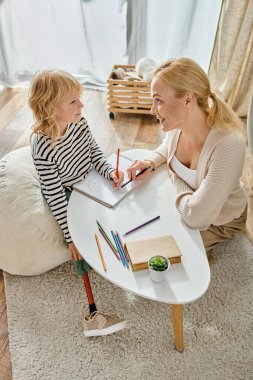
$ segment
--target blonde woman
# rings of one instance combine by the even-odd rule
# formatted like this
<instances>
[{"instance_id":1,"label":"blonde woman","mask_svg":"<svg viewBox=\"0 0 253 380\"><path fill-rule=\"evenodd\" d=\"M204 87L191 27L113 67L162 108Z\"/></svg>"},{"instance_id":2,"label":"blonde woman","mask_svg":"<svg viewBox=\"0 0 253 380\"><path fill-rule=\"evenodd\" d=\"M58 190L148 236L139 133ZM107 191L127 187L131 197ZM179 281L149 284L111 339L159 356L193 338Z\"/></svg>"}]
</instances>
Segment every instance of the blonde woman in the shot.
<instances>
[{"instance_id":1,"label":"blonde woman","mask_svg":"<svg viewBox=\"0 0 253 380\"><path fill-rule=\"evenodd\" d=\"M43 194L55 218L59 224L63 232L65 240L68 245L71 258L75 261L79 274L83 275L84 282L89 304L90 315L84 318L84 335L89 336L106 335L122 329L126 326L126 321L97 312L96 306L93 297L87 272L92 268L85 262L75 246L68 229L67 220L67 207L73 184L83 180L93 166L103 177L114 181L114 187L119 188L124 178L123 172L119 171L118 179L115 170L107 161L95 140L86 121L81 114L83 104L80 98L83 89L81 84L69 73L57 70L37 72L32 82L29 97L29 105L33 112L35 122L32 135L32 153L35 166L39 176Z\"/></svg>"},{"instance_id":2,"label":"blonde woman","mask_svg":"<svg viewBox=\"0 0 253 380\"><path fill-rule=\"evenodd\" d=\"M194 61L188 58L179 58L166 61L155 70L151 85L151 90L153 101L151 112L159 120L161 128L166 134L164 141L152 154L151 160L137 161L128 169L128 176L134 180L141 180L148 175L154 169L165 162L167 163L168 171L176 192L176 207L182 218L189 227L200 229L202 237L207 253L220 242L233 237L237 234L244 232L247 214L247 199L242 183L240 182L245 158L245 149L246 143L242 133L242 126L240 120L231 108L211 90L209 80L202 68ZM136 178L136 171L143 169L151 164L151 168L142 175Z\"/></svg>"}]
</instances>

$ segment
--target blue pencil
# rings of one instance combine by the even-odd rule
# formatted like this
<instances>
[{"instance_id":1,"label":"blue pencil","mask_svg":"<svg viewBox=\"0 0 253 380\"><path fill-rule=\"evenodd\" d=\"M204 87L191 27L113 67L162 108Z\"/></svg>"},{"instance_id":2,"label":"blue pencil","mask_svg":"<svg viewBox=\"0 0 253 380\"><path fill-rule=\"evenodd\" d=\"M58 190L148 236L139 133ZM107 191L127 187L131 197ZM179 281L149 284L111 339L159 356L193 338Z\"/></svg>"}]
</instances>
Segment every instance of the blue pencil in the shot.
<instances>
[{"instance_id":1,"label":"blue pencil","mask_svg":"<svg viewBox=\"0 0 253 380\"><path fill-rule=\"evenodd\" d=\"M126 252L121 238L118 232L119 231L116 231L116 235L118 238L121 246L124 253L125 258L127 262L129 262L129 258Z\"/></svg>"},{"instance_id":2,"label":"blue pencil","mask_svg":"<svg viewBox=\"0 0 253 380\"><path fill-rule=\"evenodd\" d=\"M116 234L115 235L118 240L119 245L122 252L122 254L124 258L127 268L129 269L129 266L126 254L124 249L123 244L119 235L117 231L116 230Z\"/></svg>"},{"instance_id":3,"label":"blue pencil","mask_svg":"<svg viewBox=\"0 0 253 380\"><path fill-rule=\"evenodd\" d=\"M125 263L124 260L122 256L122 254L118 247L118 241L117 243L116 238L114 233L111 229L111 234L116 245L118 252L120 256L121 261L125 267Z\"/></svg>"},{"instance_id":4,"label":"blue pencil","mask_svg":"<svg viewBox=\"0 0 253 380\"><path fill-rule=\"evenodd\" d=\"M129 269L129 265L126 259L125 252L124 254L124 249L122 247L118 236L117 235L116 233L115 236L115 237L118 244L118 248L121 252L122 257L124 261L126 267Z\"/></svg>"},{"instance_id":5,"label":"blue pencil","mask_svg":"<svg viewBox=\"0 0 253 380\"><path fill-rule=\"evenodd\" d=\"M121 260L124 266L127 266L122 250L120 246L120 244L117 237L113 231L111 229L111 233L116 245L121 258Z\"/></svg>"}]
</instances>

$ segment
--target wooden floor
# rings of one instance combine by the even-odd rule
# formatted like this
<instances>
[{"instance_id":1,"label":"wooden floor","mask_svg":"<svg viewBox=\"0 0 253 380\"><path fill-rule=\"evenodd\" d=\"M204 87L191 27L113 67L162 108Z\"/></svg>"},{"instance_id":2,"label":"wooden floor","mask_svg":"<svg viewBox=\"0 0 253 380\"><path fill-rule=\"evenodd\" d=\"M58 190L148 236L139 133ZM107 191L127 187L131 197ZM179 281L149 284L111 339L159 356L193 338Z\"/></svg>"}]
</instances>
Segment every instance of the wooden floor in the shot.
<instances>
[{"instance_id":1,"label":"wooden floor","mask_svg":"<svg viewBox=\"0 0 253 380\"><path fill-rule=\"evenodd\" d=\"M85 91L83 98L84 100L84 114L90 125L93 133L97 141L106 155L107 156L116 151L118 147L122 150L134 148L139 148L154 149L159 144L163 137L159 125L155 119L147 115L132 115L120 113L116 114L114 120L109 119L106 103L106 93L95 91ZM22 146L28 145L32 122L32 116L27 105L27 90L23 89L14 90L12 89L3 89L0 93L0 158L12 150ZM0 380L11 380L12 376L11 359L9 351L7 316L7 311L5 297L3 275L0 270ZM249 215L253 215L253 161L248 152L243 175L243 179L249 198ZM253 225L251 216L248 224L251 235L253 236Z\"/></svg>"}]
</instances>

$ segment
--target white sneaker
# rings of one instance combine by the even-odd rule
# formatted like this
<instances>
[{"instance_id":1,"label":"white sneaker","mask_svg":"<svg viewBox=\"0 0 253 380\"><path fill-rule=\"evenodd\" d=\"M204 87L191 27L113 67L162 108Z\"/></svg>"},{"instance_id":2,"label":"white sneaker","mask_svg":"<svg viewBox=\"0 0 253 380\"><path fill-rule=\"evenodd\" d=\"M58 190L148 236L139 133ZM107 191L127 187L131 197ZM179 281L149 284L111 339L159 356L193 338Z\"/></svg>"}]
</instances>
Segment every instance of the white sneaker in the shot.
<instances>
[{"instance_id":1,"label":"white sneaker","mask_svg":"<svg viewBox=\"0 0 253 380\"><path fill-rule=\"evenodd\" d=\"M111 316L97 312L95 312L90 315L84 318L84 324L83 331L84 335L88 337L95 336L101 336L110 334L118 331L125 328L127 325L127 321L125 320L119 319L119 318L115 316Z\"/></svg>"}]
</instances>

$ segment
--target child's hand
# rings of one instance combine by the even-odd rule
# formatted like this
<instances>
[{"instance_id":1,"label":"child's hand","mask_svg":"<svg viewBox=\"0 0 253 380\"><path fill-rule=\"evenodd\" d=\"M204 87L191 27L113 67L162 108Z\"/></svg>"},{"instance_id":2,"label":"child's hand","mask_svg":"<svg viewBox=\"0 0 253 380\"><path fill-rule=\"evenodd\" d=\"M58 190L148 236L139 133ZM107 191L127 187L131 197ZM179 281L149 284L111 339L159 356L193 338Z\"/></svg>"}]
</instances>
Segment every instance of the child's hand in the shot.
<instances>
[{"instance_id":1,"label":"child's hand","mask_svg":"<svg viewBox=\"0 0 253 380\"><path fill-rule=\"evenodd\" d=\"M68 248L69 250L70 255L73 261L74 260L80 260L84 258L80 255L80 254L76 247L75 246L73 242L71 243L70 243Z\"/></svg>"},{"instance_id":2,"label":"child's hand","mask_svg":"<svg viewBox=\"0 0 253 380\"><path fill-rule=\"evenodd\" d=\"M110 178L114 181L114 187L115 189L119 189L120 188L122 184L124 179L124 175L123 171L119 170L118 169L118 173L119 177L117 178L116 174L116 170L115 170L110 174Z\"/></svg>"}]
</instances>

